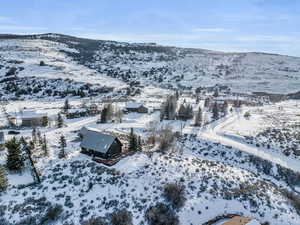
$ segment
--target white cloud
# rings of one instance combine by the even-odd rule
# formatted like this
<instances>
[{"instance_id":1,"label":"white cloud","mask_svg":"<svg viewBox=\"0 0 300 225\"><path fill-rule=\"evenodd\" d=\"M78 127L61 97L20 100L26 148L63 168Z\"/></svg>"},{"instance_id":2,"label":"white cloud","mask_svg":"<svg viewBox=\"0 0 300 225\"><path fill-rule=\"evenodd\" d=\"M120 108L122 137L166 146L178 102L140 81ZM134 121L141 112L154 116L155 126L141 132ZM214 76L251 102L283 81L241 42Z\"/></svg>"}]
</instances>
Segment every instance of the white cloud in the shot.
<instances>
[{"instance_id":1,"label":"white cloud","mask_svg":"<svg viewBox=\"0 0 300 225\"><path fill-rule=\"evenodd\" d=\"M231 29L219 28L196 28L191 31L196 32L201 32L216 33L231 32L233 31Z\"/></svg>"},{"instance_id":2,"label":"white cloud","mask_svg":"<svg viewBox=\"0 0 300 225\"><path fill-rule=\"evenodd\" d=\"M299 42L300 39L297 37L291 36L287 36L269 35L251 35L249 36L241 36L236 38L237 41L252 42L266 41L271 42Z\"/></svg>"}]
</instances>

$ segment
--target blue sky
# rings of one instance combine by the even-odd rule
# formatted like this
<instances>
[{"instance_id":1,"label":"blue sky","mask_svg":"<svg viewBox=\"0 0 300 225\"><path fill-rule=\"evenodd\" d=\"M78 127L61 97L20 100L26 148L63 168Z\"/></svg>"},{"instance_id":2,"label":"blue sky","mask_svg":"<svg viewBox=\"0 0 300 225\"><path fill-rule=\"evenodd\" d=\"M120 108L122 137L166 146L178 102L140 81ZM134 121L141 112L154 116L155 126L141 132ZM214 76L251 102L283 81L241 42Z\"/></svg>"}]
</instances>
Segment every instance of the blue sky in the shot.
<instances>
[{"instance_id":1,"label":"blue sky","mask_svg":"<svg viewBox=\"0 0 300 225\"><path fill-rule=\"evenodd\" d=\"M97 39L104 39L134 42L155 42L160 44L187 47L193 47L229 51L260 51L300 56L300 0L212 0L208 1L200 0L69 0L6 0L1 2L0 15L0 33L46 33L51 32L67 34Z\"/></svg>"}]
</instances>

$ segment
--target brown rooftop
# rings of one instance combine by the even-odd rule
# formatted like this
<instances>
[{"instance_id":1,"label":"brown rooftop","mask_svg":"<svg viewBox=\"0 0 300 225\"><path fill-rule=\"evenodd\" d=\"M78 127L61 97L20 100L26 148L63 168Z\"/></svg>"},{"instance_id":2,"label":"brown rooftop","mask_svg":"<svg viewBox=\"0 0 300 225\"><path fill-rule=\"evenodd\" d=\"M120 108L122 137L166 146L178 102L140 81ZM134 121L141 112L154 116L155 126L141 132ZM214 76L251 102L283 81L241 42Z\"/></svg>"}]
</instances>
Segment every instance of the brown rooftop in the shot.
<instances>
[{"instance_id":1,"label":"brown rooftop","mask_svg":"<svg viewBox=\"0 0 300 225\"><path fill-rule=\"evenodd\" d=\"M232 219L222 225L245 225L251 221L253 219L249 217L244 217L236 216L232 218Z\"/></svg>"}]
</instances>

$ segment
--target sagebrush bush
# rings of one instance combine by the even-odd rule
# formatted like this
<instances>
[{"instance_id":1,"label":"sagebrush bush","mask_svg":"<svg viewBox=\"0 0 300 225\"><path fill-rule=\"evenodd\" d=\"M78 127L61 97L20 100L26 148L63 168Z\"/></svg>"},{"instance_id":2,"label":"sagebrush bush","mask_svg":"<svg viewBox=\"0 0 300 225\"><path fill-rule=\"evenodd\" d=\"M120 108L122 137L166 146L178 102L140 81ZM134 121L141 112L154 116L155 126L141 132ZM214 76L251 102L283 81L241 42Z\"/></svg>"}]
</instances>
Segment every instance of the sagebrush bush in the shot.
<instances>
[{"instance_id":1,"label":"sagebrush bush","mask_svg":"<svg viewBox=\"0 0 300 225\"><path fill-rule=\"evenodd\" d=\"M125 209L117 211L113 213L112 213L111 217L111 221L112 225L133 225L132 218L132 213L128 211Z\"/></svg>"},{"instance_id":2,"label":"sagebrush bush","mask_svg":"<svg viewBox=\"0 0 300 225\"><path fill-rule=\"evenodd\" d=\"M107 225L107 224L103 218L101 217L93 217L88 220L81 223L83 225Z\"/></svg>"},{"instance_id":3,"label":"sagebrush bush","mask_svg":"<svg viewBox=\"0 0 300 225\"><path fill-rule=\"evenodd\" d=\"M296 210L298 214L299 216L300 214L300 195L297 195L296 193L286 190L282 190L283 195L288 199L289 199Z\"/></svg>"},{"instance_id":4,"label":"sagebrush bush","mask_svg":"<svg viewBox=\"0 0 300 225\"><path fill-rule=\"evenodd\" d=\"M167 200L167 201L171 202L172 206L175 208L179 208L183 207L186 200L185 193L185 186L177 183L169 183L171 184L166 184L164 188L164 196Z\"/></svg>"},{"instance_id":5,"label":"sagebrush bush","mask_svg":"<svg viewBox=\"0 0 300 225\"><path fill-rule=\"evenodd\" d=\"M62 214L63 210L62 206L58 204L57 204L53 206L51 206L47 209L46 213L43 218L41 222L41 224L44 224L50 221L56 221L59 217Z\"/></svg>"},{"instance_id":6,"label":"sagebrush bush","mask_svg":"<svg viewBox=\"0 0 300 225\"><path fill-rule=\"evenodd\" d=\"M179 221L178 217L174 211L171 207L165 204L161 203L151 207L146 211L146 216L145 214L146 219L150 225L179 225Z\"/></svg>"}]
</instances>

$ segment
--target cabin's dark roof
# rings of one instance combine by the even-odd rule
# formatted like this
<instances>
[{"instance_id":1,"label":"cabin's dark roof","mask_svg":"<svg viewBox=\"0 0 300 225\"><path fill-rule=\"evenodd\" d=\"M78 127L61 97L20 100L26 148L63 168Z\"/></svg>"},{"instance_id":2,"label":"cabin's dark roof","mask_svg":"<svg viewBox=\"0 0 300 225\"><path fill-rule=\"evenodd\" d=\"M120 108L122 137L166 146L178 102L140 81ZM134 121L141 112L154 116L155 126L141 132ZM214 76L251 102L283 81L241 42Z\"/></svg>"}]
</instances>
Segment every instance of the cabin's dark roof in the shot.
<instances>
[{"instance_id":1,"label":"cabin's dark roof","mask_svg":"<svg viewBox=\"0 0 300 225\"><path fill-rule=\"evenodd\" d=\"M106 154L109 149L112 143L115 141L116 137L111 135L103 134L100 130L89 128L83 127L80 131L80 133L83 137L80 147L93 150L99 152Z\"/></svg>"}]
</instances>

